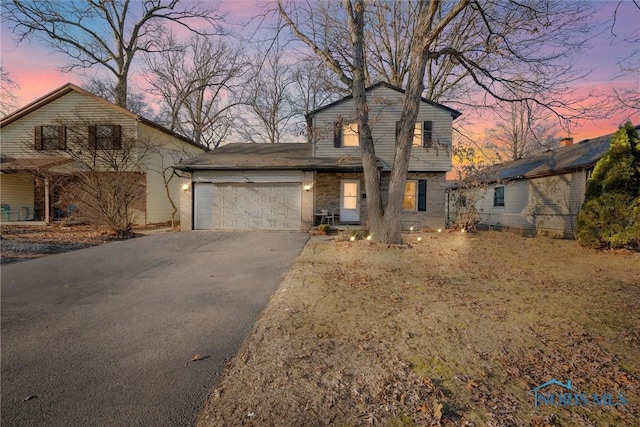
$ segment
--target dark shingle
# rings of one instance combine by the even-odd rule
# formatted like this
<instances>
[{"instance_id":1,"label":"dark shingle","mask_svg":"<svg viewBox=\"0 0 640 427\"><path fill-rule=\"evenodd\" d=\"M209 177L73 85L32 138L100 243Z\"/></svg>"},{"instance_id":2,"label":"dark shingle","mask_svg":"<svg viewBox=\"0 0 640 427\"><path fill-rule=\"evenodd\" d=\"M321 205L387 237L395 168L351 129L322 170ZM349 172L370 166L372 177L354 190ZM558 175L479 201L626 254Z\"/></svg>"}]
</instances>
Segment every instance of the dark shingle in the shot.
<instances>
[{"instance_id":1,"label":"dark shingle","mask_svg":"<svg viewBox=\"0 0 640 427\"><path fill-rule=\"evenodd\" d=\"M517 160L495 165L494 169L500 178L507 180L523 178L531 178L558 174L591 167L601 158L605 155L609 148L609 144L614 134L609 134L594 139L586 140L580 142L566 147L559 147L554 149L539 153Z\"/></svg>"},{"instance_id":2,"label":"dark shingle","mask_svg":"<svg viewBox=\"0 0 640 427\"><path fill-rule=\"evenodd\" d=\"M257 170L263 169L280 170L292 169L303 170L362 170L361 159L356 157L336 158L313 158L312 153L312 144L303 143L254 144L250 143L231 143L188 160L179 163L175 168L181 170L207 169L212 170L250 169Z\"/></svg>"}]
</instances>

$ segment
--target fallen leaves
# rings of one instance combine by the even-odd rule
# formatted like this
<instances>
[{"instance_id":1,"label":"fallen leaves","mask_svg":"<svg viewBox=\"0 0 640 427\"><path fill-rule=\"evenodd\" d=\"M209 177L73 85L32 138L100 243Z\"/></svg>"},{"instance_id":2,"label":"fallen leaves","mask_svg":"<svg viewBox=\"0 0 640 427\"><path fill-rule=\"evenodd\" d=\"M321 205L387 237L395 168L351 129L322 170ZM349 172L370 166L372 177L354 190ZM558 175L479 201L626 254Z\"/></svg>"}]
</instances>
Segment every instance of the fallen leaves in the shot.
<instances>
[{"instance_id":1,"label":"fallen leaves","mask_svg":"<svg viewBox=\"0 0 640 427\"><path fill-rule=\"evenodd\" d=\"M613 256L574 248L575 242L512 238L505 233L480 233L472 241L454 232L404 250L363 242L310 242L288 276L266 310L219 386L226 391L211 400L200 425L232 425L250 411L259 410L261 423L305 426L328 425L528 425L585 424L582 413L561 408L556 415L532 411L532 388L551 378L568 379L588 393L602 387L622 390L630 396L640 396L637 356L640 293L637 286L638 260L615 257L616 270L606 269L616 276L615 296L589 270L589 265L613 266ZM640 417L636 398L628 407L587 412L590 424L629 424ZM573 263L565 262L569 252Z\"/></svg>"}]
</instances>

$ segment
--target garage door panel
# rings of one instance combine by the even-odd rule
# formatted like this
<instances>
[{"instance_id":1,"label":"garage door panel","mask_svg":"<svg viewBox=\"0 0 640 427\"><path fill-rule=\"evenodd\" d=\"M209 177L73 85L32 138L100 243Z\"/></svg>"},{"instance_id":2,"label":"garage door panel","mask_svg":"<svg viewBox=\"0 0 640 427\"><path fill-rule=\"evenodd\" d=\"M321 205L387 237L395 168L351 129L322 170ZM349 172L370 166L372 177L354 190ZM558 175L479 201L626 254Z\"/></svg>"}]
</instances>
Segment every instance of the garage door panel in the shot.
<instances>
[{"instance_id":1,"label":"garage door panel","mask_svg":"<svg viewBox=\"0 0 640 427\"><path fill-rule=\"evenodd\" d=\"M231 230L293 230L297 231L301 229L301 185L297 183L276 183L264 184L212 184L211 219L211 225L212 229Z\"/></svg>"}]
</instances>

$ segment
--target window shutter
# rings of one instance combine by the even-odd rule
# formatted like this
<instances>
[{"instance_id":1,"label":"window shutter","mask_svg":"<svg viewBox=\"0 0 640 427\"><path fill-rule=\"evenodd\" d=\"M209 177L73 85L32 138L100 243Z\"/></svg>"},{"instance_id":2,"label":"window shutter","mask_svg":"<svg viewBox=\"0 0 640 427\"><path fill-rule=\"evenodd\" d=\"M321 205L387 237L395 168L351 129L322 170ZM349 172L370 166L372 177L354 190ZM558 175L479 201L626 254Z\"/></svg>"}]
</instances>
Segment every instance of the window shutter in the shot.
<instances>
[{"instance_id":1,"label":"window shutter","mask_svg":"<svg viewBox=\"0 0 640 427\"><path fill-rule=\"evenodd\" d=\"M40 126L36 126L34 130L35 131L34 135L35 135L34 145L36 150L43 150L42 137L42 127Z\"/></svg>"},{"instance_id":2,"label":"window shutter","mask_svg":"<svg viewBox=\"0 0 640 427\"><path fill-rule=\"evenodd\" d=\"M113 137L112 146L113 149L118 150L122 149L122 141L121 126L119 125L113 125L112 128L113 129L112 136Z\"/></svg>"},{"instance_id":3,"label":"window shutter","mask_svg":"<svg viewBox=\"0 0 640 427\"><path fill-rule=\"evenodd\" d=\"M342 121L338 121L334 123L334 148L342 148Z\"/></svg>"},{"instance_id":4,"label":"window shutter","mask_svg":"<svg viewBox=\"0 0 640 427\"><path fill-rule=\"evenodd\" d=\"M61 151L62 150L66 149L66 127L64 126L58 126L58 147Z\"/></svg>"},{"instance_id":5,"label":"window shutter","mask_svg":"<svg viewBox=\"0 0 640 427\"><path fill-rule=\"evenodd\" d=\"M91 124L88 128L89 145L89 149L93 150L97 150L96 135L96 126Z\"/></svg>"},{"instance_id":6,"label":"window shutter","mask_svg":"<svg viewBox=\"0 0 640 427\"><path fill-rule=\"evenodd\" d=\"M433 122L431 121L425 121L423 122L422 143L423 147L430 147L432 144L432 132Z\"/></svg>"},{"instance_id":7,"label":"window shutter","mask_svg":"<svg viewBox=\"0 0 640 427\"><path fill-rule=\"evenodd\" d=\"M418 180L418 211L426 211L427 200L426 199L427 185L427 181L425 180Z\"/></svg>"}]
</instances>

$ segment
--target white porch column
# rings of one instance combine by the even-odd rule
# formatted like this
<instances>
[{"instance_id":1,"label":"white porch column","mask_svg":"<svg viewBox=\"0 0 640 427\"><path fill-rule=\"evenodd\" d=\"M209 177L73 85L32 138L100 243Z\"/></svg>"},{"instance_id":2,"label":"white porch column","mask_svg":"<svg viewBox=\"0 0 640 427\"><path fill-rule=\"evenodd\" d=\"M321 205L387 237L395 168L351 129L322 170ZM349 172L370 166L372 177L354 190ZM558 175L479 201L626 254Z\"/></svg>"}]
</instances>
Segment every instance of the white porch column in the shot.
<instances>
[{"instance_id":1,"label":"white porch column","mask_svg":"<svg viewBox=\"0 0 640 427\"><path fill-rule=\"evenodd\" d=\"M50 223L50 218L49 213L50 209L49 188L49 181L48 177L45 176L44 181L44 197L45 211L44 220L47 225Z\"/></svg>"}]
</instances>

